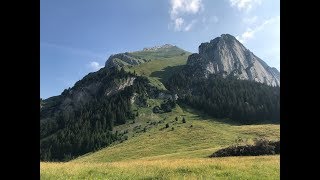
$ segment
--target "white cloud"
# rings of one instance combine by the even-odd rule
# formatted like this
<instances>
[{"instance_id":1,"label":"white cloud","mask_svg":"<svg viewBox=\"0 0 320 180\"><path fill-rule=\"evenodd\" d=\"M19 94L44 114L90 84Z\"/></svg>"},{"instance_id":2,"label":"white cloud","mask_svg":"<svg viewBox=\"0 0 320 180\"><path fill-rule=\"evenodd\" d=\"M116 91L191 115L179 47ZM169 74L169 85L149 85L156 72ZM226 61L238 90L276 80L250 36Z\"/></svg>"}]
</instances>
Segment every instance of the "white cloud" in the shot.
<instances>
[{"instance_id":1,"label":"white cloud","mask_svg":"<svg viewBox=\"0 0 320 180\"><path fill-rule=\"evenodd\" d=\"M174 30L177 31L181 31L182 27L182 26L184 23L184 19L180 18L176 18L178 19L175 19L174 24Z\"/></svg>"},{"instance_id":2,"label":"white cloud","mask_svg":"<svg viewBox=\"0 0 320 180\"><path fill-rule=\"evenodd\" d=\"M249 28L243 33L240 35L235 37L242 43L245 43L250 39L254 38L255 34L260 31L261 31L268 25L273 24L280 21L280 16L276 16L276 17L269 19L265 21L261 24L258 26L257 26L254 28L253 29Z\"/></svg>"},{"instance_id":3,"label":"white cloud","mask_svg":"<svg viewBox=\"0 0 320 180\"><path fill-rule=\"evenodd\" d=\"M184 29L184 31L189 31L197 21L198 20L193 20L192 22L187 25L186 26Z\"/></svg>"},{"instance_id":4,"label":"white cloud","mask_svg":"<svg viewBox=\"0 0 320 180\"><path fill-rule=\"evenodd\" d=\"M191 20L191 22L189 21L191 23L186 22L185 17L186 16L190 15L194 15L200 12L203 8L202 0L170 0L170 5L171 5L169 13L170 13L171 24L173 24L174 30L175 31L189 31L193 26L196 21L194 20L196 19Z\"/></svg>"},{"instance_id":5,"label":"white cloud","mask_svg":"<svg viewBox=\"0 0 320 180\"><path fill-rule=\"evenodd\" d=\"M243 18L242 22L243 21L245 24L253 24L257 21L258 17L256 16L252 16L254 17Z\"/></svg>"},{"instance_id":6,"label":"white cloud","mask_svg":"<svg viewBox=\"0 0 320 180\"><path fill-rule=\"evenodd\" d=\"M202 4L202 0L171 0L170 2L171 6L170 15L172 19L174 19L178 17L183 14L195 14L201 10L203 6Z\"/></svg>"},{"instance_id":7,"label":"white cloud","mask_svg":"<svg viewBox=\"0 0 320 180\"><path fill-rule=\"evenodd\" d=\"M104 67L97 62L94 61L90 62L89 67L92 69L90 70L96 71L102 68L102 67Z\"/></svg>"},{"instance_id":8,"label":"white cloud","mask_svg":"<svg viewBox=\"0 0 320 180\"><path fill-rule=\"evenodd\" d=\"M256 6L261 4L262 2L262 0L229 0L230 3L232 7L236 7L238 10L243 11L249 12L252 8Z\"/></svg>"}]
</instances>

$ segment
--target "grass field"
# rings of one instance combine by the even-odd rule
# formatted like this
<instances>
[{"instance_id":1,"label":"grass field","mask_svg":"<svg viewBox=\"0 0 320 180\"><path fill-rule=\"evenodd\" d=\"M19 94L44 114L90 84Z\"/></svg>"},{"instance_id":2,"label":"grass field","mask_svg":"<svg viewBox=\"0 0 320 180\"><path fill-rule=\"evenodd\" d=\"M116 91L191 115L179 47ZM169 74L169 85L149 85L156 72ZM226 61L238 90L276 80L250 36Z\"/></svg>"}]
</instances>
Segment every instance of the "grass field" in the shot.
<instances>
[{"instance_id":1,"label":"grass field","mask_svg":"<svg viewBox=\"0 0 320 180\"><path fill-rule=\"evenodd\" d=\"M129 139L121 143L108 147L96 152L87 154L67 163L41 163L41 179L153 179L279 179L279 155L273 156L245 157L208 158L209 155L219 149L236 143L236 140L240 138L248 143L252 142L256 138L266 138L272 140L276 140L280 139L280 126L272 124L254 125L239 125L232 123L226 123L227 120L217 120L202 115L187 108L181 108L178 106L173 112L162 114L152 114L150 108L139 109L139 117L134 124L128 124L118 127L118 130L124 130L129 129ZM146 132L137 132L133 131L134 127L138 125L142 127L146 127ZM185 117L187 123L182 123L182 117ZM149 125L162 120L163 122L153 125ZM165 128L165 123L169 123L169 128ZM178 117L178 121L175 121L175 117Z\"/></svg>"},{"instance_id":2,"label":"grass field","mask_svg":"<svg viewBox=\"0 0 320 180\"><path fill-rule=\"evenodd\" d=\"M259 180L268 179L279 179L279 156L261 156L257 157L236 157L218 158L210 159L206 158L178 159L141 160L135 160L106 163L78 163L74 162L62 163L41 163L41 179L113 179L117 180L134 179L255 179Z\"/></svg>"}]
</instances>

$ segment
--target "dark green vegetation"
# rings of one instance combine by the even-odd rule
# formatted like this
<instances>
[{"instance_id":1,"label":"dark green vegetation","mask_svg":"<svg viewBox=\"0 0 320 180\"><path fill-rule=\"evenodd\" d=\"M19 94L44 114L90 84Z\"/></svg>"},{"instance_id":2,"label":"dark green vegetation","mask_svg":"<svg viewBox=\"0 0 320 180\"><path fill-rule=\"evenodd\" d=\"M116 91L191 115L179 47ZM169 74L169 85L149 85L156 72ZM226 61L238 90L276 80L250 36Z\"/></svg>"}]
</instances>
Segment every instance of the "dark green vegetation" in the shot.
<instances>
[{"instance_id":1,"label":"dark green vegetation","mask_svg":"<svg viewBox=\"0 0 320 180\"><path fill-rule=\"evenodd\" d=\"M153 113L162 113L171 112L173 108L177 107L176 106L176 104L175 100L168 99L166 100L159 106L155 106L153 109Z\"/></svg>"},{"instance_id":2,"label":"dark green vegetation","mask_svg":"<svg viewBox=\"0 0 320 180\"><path fill-rule=\"evenodd\" d=\"M236 156L250 156L269 155L280 154L280 141L270 142L272 141L264 140L259 140L253 145L233 146L222 149L221 149L217 151L208 157L217 157Z\"/></svg>"},{"instance_id":3,"label":"dark green vegetation","mask_svg":"<svg viewBox=\"0 0 320 180\"><path fill-rule=\"evenodd\" d=\"M44 100L40 99L40 157L42 161L66 161L87 153L115 144L124 144L133 137L139 137L137 133L146 134L152 131L165 135L167 131L177 134L184 130L187 138L191 130L197 132L196 136L204 132L198 130L196 124L191 124L193 116L178 116L176 111L182 104L202 111L207 115L218 118L229 118L241 125L246 124L270 122L279 122L279 87L271 87L258 83L214 76L207 78L198 78L188 72L187 58L190 53L173 46L172 47L153 51L142 51L119 54L111 57L110 64L96 72L89 74L79 81L71 88L67 89L59 96L52 97ZM190 140L184 142L186 147L190 146ZM118 155L123 155L124 151L118 152ZM142 145L146 146L145 138ZM212 147L210 143L207 148Z\"/></svg>"},{"instance_id":4,"label":"dark green vegetation","mask_svg":"<svg viewBox=\"0 0 320 180\"><path fill-rule=\"evenodd\" d=\"M192 75L187 65L183 70L173 75L166 87L174 93L177 93L179 97L179 102L186 104L196 109L201 110L210 115L217 118L229 118L236 122L248 124L266 122L278 123L280 120L280 87L272 87L261 83L245 80L238 80L232 77L221 78L221 76L211 75L207 78L201 78Z\"/></svg>"},{"instance_id":5,"label":"dark green vegetation","mask_svg":"<svg viewBox=\"0 0 320 180\"><path fill-rule=\"evenodd\" d=\"M131 73L128 73L123 70L112 69L112 70L101 69L99 72L91 74L80 81L71 89L64 91L61 96L51 98L44 102L46 107L41 109L40 134L40 156L41 160L68 160L76 156L105 147L115 141L126 140L125 132L121 133L116 132L112 133L113 127L118 125L125 124L128 120L132 120L136 117L131 108L131 98L135 93L143 96L136 97L143 99L145 95L152 97L157 90L149 86L147 78L142 77L138 77ZM86 82L99 81L105 86L100 87L90 100L78 107L72 104L64 105L63 99L72 98L71 93L85 86ZM125 87L123 90L111 96L106 95L103 91L109 88L109 84L124 79L135 78L134 83L130 86ZM66 109L60 109L56 107L62 107Z\"/></svg>"}]
</instances>

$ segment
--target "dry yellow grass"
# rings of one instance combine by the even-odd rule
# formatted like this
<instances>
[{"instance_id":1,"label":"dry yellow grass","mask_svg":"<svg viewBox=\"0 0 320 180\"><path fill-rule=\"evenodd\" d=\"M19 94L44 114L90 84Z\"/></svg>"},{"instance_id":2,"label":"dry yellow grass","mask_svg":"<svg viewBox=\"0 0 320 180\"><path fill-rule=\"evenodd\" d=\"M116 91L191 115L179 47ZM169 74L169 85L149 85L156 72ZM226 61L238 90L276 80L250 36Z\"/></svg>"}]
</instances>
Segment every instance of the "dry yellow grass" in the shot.
<instances>
[{"instance_id":1,"label":"dry yellow grass","mask_svg":"<svg viewBox=\"0 0 320 180\"><path fill-rule=\"evenodd\" d=\"M41 163L41 179L279 179L280 170L279 169L280 164L278 155L276 156L239 157L211 158L175 159L141 160L132 160L119 162L103 163L77 163L73 162L63 163Z\"/></svg>"}]
</instances>

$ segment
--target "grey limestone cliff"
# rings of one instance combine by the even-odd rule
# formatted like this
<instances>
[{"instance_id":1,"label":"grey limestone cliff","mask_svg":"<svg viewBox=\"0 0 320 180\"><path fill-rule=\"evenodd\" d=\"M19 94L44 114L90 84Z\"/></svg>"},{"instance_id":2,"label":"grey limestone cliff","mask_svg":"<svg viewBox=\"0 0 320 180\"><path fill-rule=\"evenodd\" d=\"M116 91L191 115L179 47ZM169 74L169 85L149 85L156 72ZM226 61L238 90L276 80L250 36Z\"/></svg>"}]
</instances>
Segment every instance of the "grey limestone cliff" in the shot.
<instances>
[{"instance_id":1,"label":"grey limestone cliff","mask_svg":"<svg viewBox=\"0 0 320 180\"><path fill-rule=\"evenodd\" d=\"M210 74L218 74L224 77L229 76L234 76L240 79L246 80L250 80L259 82L267 84L273 86L280 86L280 72L276 68L270 67L262 60L256 56L250 51L243 46L234 36L227 34L222 34L221 36L214 39L209 42L203 43L199 46L199 53L194 53L188 57L187 65L194 69L194 74L201 75L206 77Z\"/></svg>"}]
</instances>

